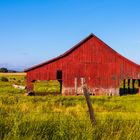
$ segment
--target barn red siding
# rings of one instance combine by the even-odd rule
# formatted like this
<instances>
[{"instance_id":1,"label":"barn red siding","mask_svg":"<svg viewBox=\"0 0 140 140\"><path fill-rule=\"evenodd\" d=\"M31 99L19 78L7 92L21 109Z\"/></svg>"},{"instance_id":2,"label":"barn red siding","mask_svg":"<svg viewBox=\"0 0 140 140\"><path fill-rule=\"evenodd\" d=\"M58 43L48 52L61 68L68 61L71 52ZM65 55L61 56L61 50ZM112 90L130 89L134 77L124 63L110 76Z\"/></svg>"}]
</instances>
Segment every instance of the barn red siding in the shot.
<instances>
[{"instance_id":1,"label":"barn red siding","mask_svg":"<svg viewBox=\"0 0 140 140\"><path fill-rule=\"evenodd\" d=\"M36 80L56 80L56 74L57 70L62 70L63 74L63 93L73 94L74 92L74 79L77 78L78 82L78 89L80 93L81 91L81 78L85 78L87 84L89 88L92 92L100 91L101 92L106 92L111 89L115 90L118 89L121 80L126 79L138 79L140 75L140 69L139 65L136 64L123 57L116 52L99 39L96 36L92 35L89 39L79 45L78 47L76 46L71 52L67 53L62 57L58 57L58 59L48 63L47 62L40 66L35 67L28 70L27 71L27 86L31 88L31 81Z\"/></svg>"}]
</instances>

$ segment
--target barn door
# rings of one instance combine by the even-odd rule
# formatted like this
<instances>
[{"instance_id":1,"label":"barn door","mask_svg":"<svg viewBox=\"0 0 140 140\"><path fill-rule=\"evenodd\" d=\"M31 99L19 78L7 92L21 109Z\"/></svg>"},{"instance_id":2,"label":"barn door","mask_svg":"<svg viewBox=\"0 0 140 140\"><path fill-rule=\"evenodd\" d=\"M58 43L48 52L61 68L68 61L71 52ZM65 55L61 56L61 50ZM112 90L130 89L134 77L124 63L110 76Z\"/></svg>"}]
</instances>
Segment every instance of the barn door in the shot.
<instances>
[{"instance_id":1,"label":"barn door","mask_svg":"<svg viewBox=\"0 0 140 140\"><path fill-rule=\"evenodd\" d=\"M62 91L62 70L58 70L56 74L56 78L60 84L60 94Z\"/></svg>"}]
</instances>

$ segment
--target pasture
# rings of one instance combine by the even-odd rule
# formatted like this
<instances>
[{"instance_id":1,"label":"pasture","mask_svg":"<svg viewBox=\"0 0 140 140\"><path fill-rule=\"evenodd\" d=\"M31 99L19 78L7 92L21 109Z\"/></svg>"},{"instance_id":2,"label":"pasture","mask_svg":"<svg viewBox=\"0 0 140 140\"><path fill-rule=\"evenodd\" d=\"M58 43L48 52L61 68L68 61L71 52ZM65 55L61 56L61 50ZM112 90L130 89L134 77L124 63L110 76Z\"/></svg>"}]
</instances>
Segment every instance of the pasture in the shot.
<instances>
[{"instance_id":1,"label":"pasture","mask_svg":"<svg viewBox=\"0 0 140 140\"><path fill-rule=\"evenodd\" d=\"M119 96L114 97L110 96L91 96L91 100L93 108L95 112L96 126L92 127L89 117L88 110L84 96L63 96L59 95L55 96L51 95L43 96L25 96L26 90L14 89L12 86L13 83L24 85L26 80L25 75L3 75L8 78L8 82L4 82L0 81L0 139L3 140L33 140L38 140L42 139L51 140L88 140L128 140L132 139L135 140L140 140L140 98L139 94L135 95L131 95L119 97Z\"/></svg>"}]
</instances>

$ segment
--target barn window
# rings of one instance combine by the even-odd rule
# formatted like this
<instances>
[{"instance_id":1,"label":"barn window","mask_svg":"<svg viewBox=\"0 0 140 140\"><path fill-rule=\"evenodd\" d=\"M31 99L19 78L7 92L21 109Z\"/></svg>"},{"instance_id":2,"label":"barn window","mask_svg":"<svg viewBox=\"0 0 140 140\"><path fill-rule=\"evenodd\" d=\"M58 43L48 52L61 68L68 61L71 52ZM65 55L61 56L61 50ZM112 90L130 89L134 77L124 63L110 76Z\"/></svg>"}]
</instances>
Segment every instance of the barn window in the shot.
<instances>
[{"instance_id":1,"label":"barn window","mask_svg":"<svg viewBox=\"0 0 140 140\"><path fill-rule=\"evenodd\" d=\"M56 78L57 76L57 80L63 79L62 78L62 72L63 71L59 70L57 72Z\"/></svg>"}]
</instances>

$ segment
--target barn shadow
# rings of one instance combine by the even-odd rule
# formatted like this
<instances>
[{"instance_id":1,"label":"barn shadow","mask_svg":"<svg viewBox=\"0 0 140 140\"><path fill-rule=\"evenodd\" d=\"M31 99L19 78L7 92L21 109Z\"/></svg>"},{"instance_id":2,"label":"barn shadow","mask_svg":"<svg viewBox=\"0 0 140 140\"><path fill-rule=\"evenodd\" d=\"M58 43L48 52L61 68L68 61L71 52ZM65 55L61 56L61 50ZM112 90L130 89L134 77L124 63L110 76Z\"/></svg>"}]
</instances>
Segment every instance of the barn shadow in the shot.
<instances>
[{"instance_id":1,"label":"barn shadow","mask_svg":"<svg viewBox=\"0 0 140 140\"><path fill-rule=\"evenodd\" d=\"M119 92L120 96L125 95L131 94L132 95L138 93L140 88L140 79L125 79L121 81L120 84Z\"/></svg>"}]
</instances>

